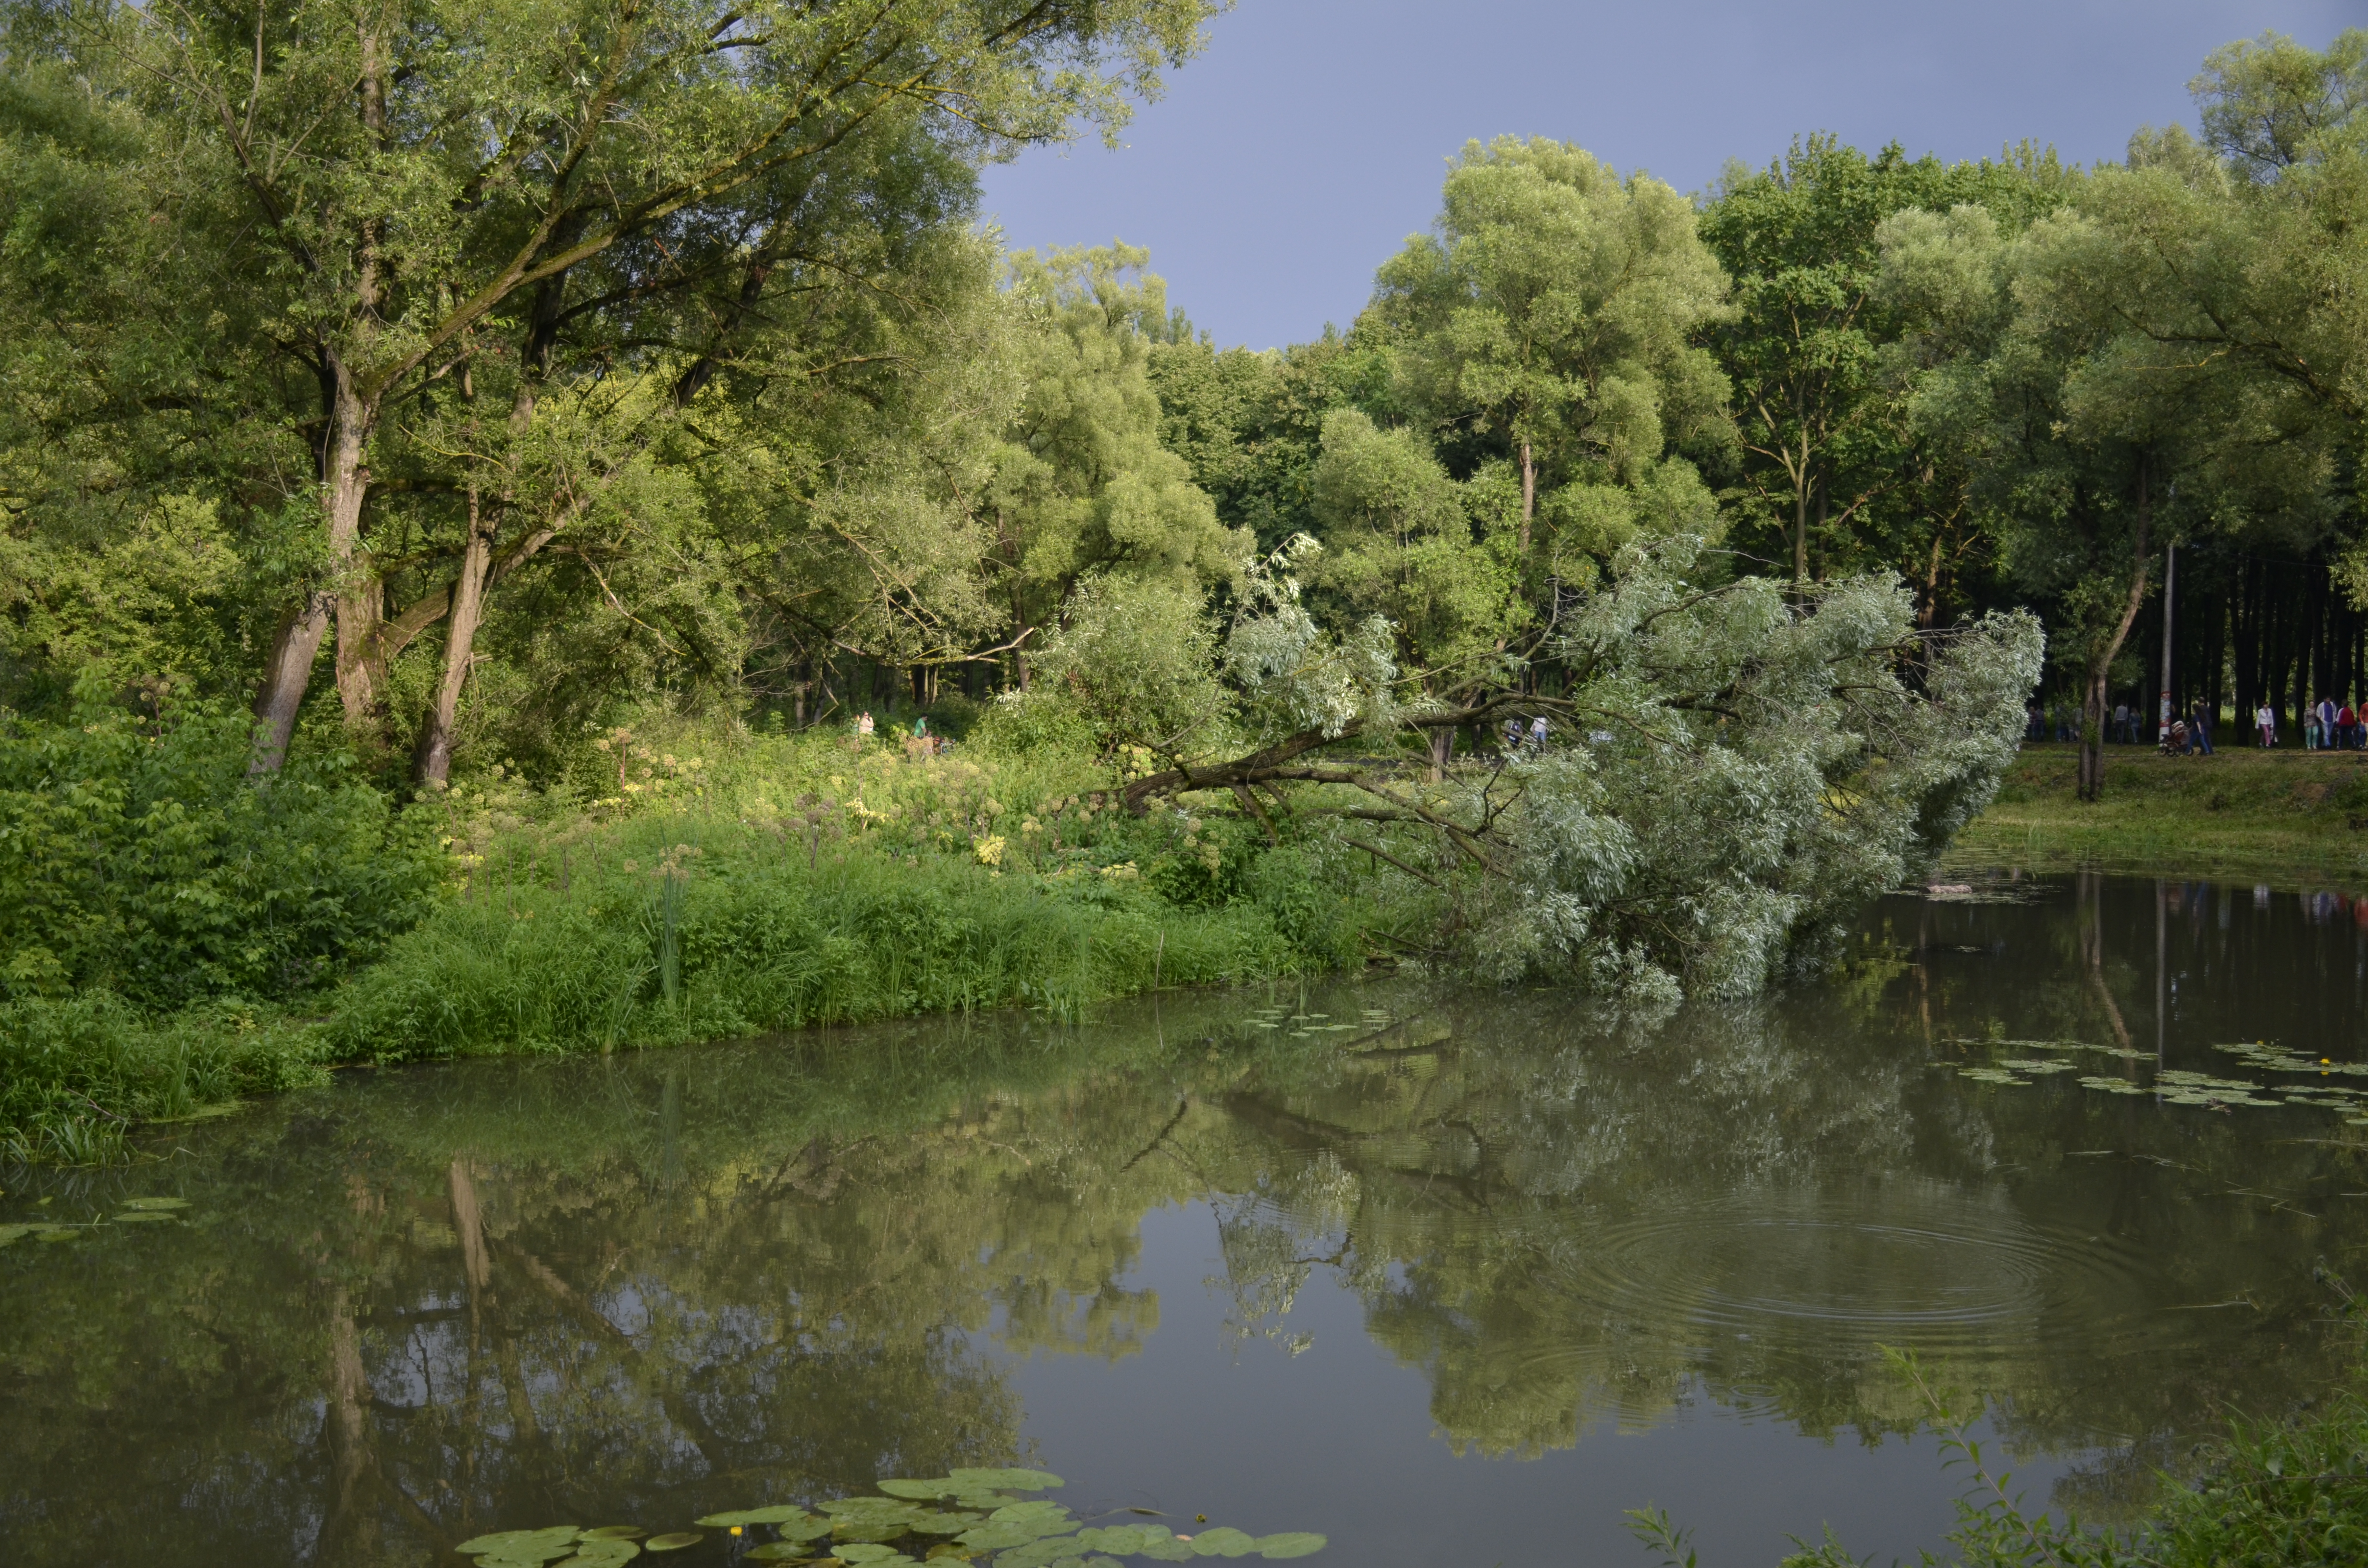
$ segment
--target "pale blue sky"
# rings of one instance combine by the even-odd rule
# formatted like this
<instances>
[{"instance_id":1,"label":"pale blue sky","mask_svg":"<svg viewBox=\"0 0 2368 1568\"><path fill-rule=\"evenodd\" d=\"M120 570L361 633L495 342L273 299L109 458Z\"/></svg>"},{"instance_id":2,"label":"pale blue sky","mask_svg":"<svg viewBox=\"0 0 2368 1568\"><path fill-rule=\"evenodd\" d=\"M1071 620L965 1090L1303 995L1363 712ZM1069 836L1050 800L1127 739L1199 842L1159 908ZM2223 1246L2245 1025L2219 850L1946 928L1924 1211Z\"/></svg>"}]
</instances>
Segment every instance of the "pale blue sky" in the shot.
<instances>
[{"instance_id":1,"label":"pale blue sky","mask_svg":"<svg viewBox=\"0 0 2368 1568\"><path fill-rule=\"evenodd\" d=\"M1327 319L1346 325L1366 301L1373 269L1432 216L1446 159L1468 138L1510 133L1572 140L1624 169L1640 166L1688 192L1711 184L1728 157L1764 165L1799 133L1829 129L1871 151L1889 139L1952 159L1989 155L2028 136L2082 164L2119 156L2135 126L2193 117L2184 86L2212 47L2271 28L2319 47L2344 27L2368 25L2368 0L1988 0L1985 3L1700 0L1607 6L1588 0L1244 0L1212 23L1207 52L1171 76L1166 98L1143 109L1115 153L1094 142L1033 153L987 173L985 207L1017 247L1125 241L1149 246L1174 301L1224 343L1269 347L1315 336Z\"/></svg>"}]
</instances>

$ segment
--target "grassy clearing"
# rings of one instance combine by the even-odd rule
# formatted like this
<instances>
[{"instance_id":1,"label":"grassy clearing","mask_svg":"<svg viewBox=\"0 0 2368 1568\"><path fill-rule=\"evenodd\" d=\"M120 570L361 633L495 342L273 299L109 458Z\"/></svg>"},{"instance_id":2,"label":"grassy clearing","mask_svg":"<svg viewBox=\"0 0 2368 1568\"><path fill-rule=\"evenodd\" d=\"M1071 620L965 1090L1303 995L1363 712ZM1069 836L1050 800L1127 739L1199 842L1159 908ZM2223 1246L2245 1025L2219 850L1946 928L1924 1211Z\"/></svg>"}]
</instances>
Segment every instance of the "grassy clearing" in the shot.
<instances>
[{"instance_id":1,"label":"grassy clearing","mask_svg":"<svg viewBox=\"0 0 2368 1568\"><path fill-rule=\"evenodd\" d=\"M2368 754L2226 749L2213 757L2168 758L2137 747L2108 749L2103 800L2089 805L2076 799L2077 747L2053 743L2027 745L1990 808L1961 835L1948 856L1952 867L2088 868L2133 873L2237 879L2345 889L2368 889Z\"/></svg>"}]
</instances>

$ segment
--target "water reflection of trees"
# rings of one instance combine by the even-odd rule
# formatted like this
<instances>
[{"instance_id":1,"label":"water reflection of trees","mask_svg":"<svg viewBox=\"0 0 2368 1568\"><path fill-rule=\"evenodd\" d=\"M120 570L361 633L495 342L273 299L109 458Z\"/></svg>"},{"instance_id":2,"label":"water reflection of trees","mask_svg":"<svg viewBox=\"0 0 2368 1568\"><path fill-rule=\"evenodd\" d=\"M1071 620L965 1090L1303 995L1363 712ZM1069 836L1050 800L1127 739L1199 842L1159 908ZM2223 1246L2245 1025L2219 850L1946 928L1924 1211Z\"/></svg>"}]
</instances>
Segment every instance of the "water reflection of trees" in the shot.
<instances>
[{"instance_id":1,"label":"water reflection of trees","mask_svg":"<svg viewBox=\"0 0 2368 1568\"><path fill-rule=\"evenodd\" d=\"M2298 1394L2322 1376L2310 1260L2347 1241L2317 1193L2358 1188L2355 1140L2277 1141L2248 1124L2057 1088L1974 1093L1930 1055L1995 1007L1995 988L1900 961L1896 941L1816 999L1688 1014L1654 1029L1583 1017L1555 996L1452 998L1352 988L1331 1010L1389 1004L1390 1026L1296 1040L1248 1027L1241 998L1212 997L1083 1033L897 1031L790 1057L778 1049L413 1074L217 1131L190 1224L9 1255L0 1274L0 1365L13 1415L0 1429L0 1517L19 1553L57 1561L403 1562L482 1529L548 1521L678 1520L712 1508L862 1485L874 1476L1021 1460L1021 1413L985 1346L1121 1358L1158 1326L1157 1297L1129 1283L1145 1211L1203 1198L1216 1210L1233 1332L1300 1345L1293 1302L1322 1274L1363 1300L1368 1333L1429 1379L1438 1427L1460 1450L1527 1455L1571 1443L1590 1421L1643 1424L1704 1396L1872 1437L1917 1422L1874 1346L1917 1344L1960 1381L1995 1392L2010 1434L2028 1446L2133 1445L2078 1483L2101 1496L2173 1435ZM2024 1006L2078 1010L2076 986L2027 988Z\"/></svg>"}]
</instances>

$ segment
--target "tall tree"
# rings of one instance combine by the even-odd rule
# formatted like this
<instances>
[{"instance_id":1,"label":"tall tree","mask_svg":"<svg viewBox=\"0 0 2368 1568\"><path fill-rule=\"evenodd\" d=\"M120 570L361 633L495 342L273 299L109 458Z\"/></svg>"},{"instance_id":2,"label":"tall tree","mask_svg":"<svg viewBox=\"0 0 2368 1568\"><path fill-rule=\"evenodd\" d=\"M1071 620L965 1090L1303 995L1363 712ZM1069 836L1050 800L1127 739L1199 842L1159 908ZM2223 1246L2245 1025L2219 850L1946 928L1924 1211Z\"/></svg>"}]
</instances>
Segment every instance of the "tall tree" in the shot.
<instances>
[{"instance_id":1,"label":"tall tree","mask_svg":"<svg viewBox=\"0 0 2368 1568\"><path fill-rule=\"evenodd\" d=\"M1472 435L1512 463L1519 476L1519 549L1527 557L1544 487L1566 484L1634 484L1651 474L1674 442L1725 431L1725 384L1714 360L1692 341L1697 329L1720 315L1726 280L1699 236L1691 206L1669 187L1641 173L1623 177L1580 148L1562 142L1508 138L1469 143L1450 169L1433 232L1413 237L1379 272L1372 315L1404 346L1418 401L1439 431Z\"/></svg>"},{"instance_id":2,"label":"tall tree","mask_svg":"<svg viewBox=\"0 0 2368 1568\"><path fill-rule=\"evenodd\" d=\"M335 622L336 686L349 723L375 730L384 715L388 623L461 602L459 581L389 615L387 550L369 505L389 415L450 380L501 377L504 405L475 423L518 438L539 418L563 338L598 326L620 370L655 376L677 406L694 399L785 261L814 253L840 150L898 127L971 159L1065 135L1081 117L1112 131L1124 119L1128 88L1156 89L1158 68L1198 47L1202 0L939 0L884 6L727 6L693 0L590 0L561 9L421 0L285 0L255 7L143 7L102 0L70 8L41 41L141 108L245 208L245 248L211 261L250 270L278 354L317 397L305 433L313 456L324 570L281 625L258 696L257 767L277 767L305 694L315 652ZM484 583L566 530L582 488L524 527L506 556L464 546L460 567Z\"/></svg>"},{"instance_id":3,"label":"tall tree","mask_svg":"<svg viewBox=\"0 0 2368 1568\"><path fill-rule=\"evenodd\" d=\"M1164 283L1155 277L1127 278L1149 259L1142 249L1121 246L1011 257L1011 298L1028 334L1019 366L1027 390L996 456L993 482L977 505L987 524L991 592L1006 603L1019 685L1029 684L1026 642L1053 626L1068 596L1089 572L1163 578L1191 595L1235 574L1250 546L1246 531L1226 530L1184 460L1160 444L1161 406L1147 372L1152 342L1181 329L1166 312Z\"/></svg>"}]
</instances>

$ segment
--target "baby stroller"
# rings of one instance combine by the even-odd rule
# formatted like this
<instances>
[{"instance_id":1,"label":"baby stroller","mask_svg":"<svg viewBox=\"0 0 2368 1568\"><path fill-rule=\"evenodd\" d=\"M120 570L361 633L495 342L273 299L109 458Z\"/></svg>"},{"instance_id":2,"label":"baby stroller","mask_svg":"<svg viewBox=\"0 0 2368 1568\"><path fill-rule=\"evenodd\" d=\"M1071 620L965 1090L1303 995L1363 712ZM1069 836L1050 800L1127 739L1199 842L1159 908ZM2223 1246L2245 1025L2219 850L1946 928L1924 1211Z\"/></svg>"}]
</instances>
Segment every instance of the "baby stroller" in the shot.
<instances>
[{"instance_id":1,"label":"baby stroller","mask_svg":"<svg viewBox=\"0 0 2368 1568\"><path fill-rule=\"evenodd\" d=\"M2166 756L2188 756L2192 754L2192 744L2189 725L2184 719L2175 720L2163 733L2157 747L2160 754Z\"/></svg>"}]
</instances>

